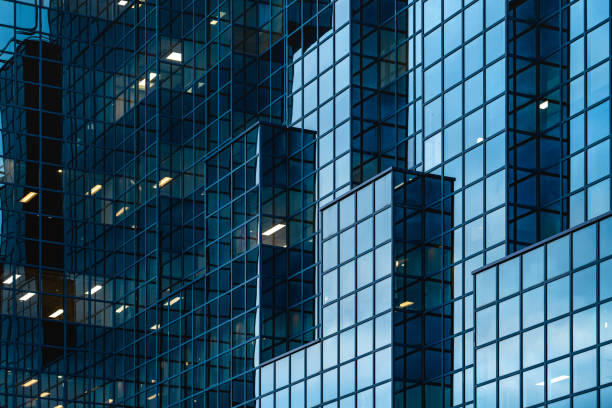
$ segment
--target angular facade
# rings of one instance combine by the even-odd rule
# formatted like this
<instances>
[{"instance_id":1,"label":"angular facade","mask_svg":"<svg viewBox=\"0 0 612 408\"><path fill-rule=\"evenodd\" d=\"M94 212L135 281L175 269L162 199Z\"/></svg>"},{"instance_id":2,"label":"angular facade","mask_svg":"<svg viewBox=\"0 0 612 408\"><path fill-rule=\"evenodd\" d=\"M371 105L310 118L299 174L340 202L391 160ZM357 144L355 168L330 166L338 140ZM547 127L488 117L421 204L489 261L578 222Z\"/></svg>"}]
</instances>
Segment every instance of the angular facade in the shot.
<instances>
[{"instance_id":1,"label":"angular facade","mask_svg":"<svg viewBox=\"0 0 612 408\"><path fill-rule=\"evenodd\" d=\"M612 259L610 88L610 0L317 0L221 1L119 0L24 2L0 0L0 407L267 407L291 408L612 407Z\"/></svg>"}]
</instances>

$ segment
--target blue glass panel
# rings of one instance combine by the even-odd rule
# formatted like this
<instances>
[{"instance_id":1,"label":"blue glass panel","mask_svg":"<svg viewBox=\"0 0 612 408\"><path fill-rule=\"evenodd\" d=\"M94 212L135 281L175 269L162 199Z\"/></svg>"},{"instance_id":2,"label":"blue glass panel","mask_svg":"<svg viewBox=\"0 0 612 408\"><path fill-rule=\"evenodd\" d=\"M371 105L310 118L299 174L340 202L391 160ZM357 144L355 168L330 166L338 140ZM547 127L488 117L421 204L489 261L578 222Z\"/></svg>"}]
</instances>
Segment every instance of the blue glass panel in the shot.
<instances>
[{"instance_id":1,"label":"blue glass panel","mask_svg":"<svg viewBox=\"0 0 612 408\"><path fill-rule=\"evenodd\" d=\"M599 310L600 328L600 341L603 342L608 340L612 340L612 301L601 305Z\"/></svg>"},{"instance_id":2,"label":"blue glass panel","mask_svg":"<svg viewBox=\"0 0 612 408\"><path fill-rule=\"evenodd\" d=\"M596 290L597 284L596 273L596 269L594 266L585 270L577 272L573 274L573 309L575 310L591 304L596 301Z\"/></svg>"},{"instance_id":3,"label":"blue glass panel","mask_svg":"<svg viewBox=\"0 0 612 408\"><path fill-rule=\"evenodd\" d=\"M547 318L550 319L564 314L569 312L569 277L564 277L564 278L551 282L547 284Z\"/></svg>"},{"instance_id":4,"label":"blue glass panel","mask_svg":"<svg viewBox=\"0 0 612 408\"><path fill-rule=\"evenodd\" d=\"M502 337L517 331L519 330L520 310L519 297L517 296L507 300L499 304L499 337Z\"/></svg>"},{"instance_id":5,"label":"blue glass panel","mask_svg":"<svg viewBox=\"0 0 612 408\"><path fill-rule=\"evenodd\" d=\"M569 237L564 237L547 244L547 278L551 278L563 274L569 270L569 257L570 253L569 246L570 242Z\"/></svg>"},{"instance_id":6,"label":"blue glass panel","mask_svg":"<svg viewBox=\"0 0 612 408\"><path fill-rule=\"evenodd\" d=\"M543 248L539 248L523 255L522 259L523 265L523 288L527 288L543 281L544 275L544 252Z\"/></svg>"},{"instance_id":7,"label":"blue glass panel","mask_svg":"<svg viewBox=\"0 0 612 408\"><path fill-rule=\"evenodd\" d=\"M612 344L608 345L600 348L600 383L603 384L612 382Z\"/></svg>"},{"instance_id":8,"label":"blue glass panel","mask_svg":"<svg viewBox=\"0 0 612 408\"><path fill-rule=\"evenodd\" d=\"M577 396L573 398L573 408L588 408L597 406L597 393L598 392L594 391L589 393ZM601 407L606 407L602 403Z\"/></svg>"},{"instance_id":9,"label":"blue glass panel","mask_svg":"<svg viewBox=\"0 0 612 408\"><path fill-rule=\"evenodd\" d=\"M523 375L523 405L526 406L533 405L542 402L544 399L544 386L540 385L545 382L543 366L525 372Z\"/></svg>"},{"instance_id":10,"label":"blue glass panel","mask_svg":"<svg viewBox=\"0 0 612 408\"><path fill-rule=\"evenodd\" d=\"M480 33L483 31L483 0L479 0L464 11L464 39L467 40Z\"/></svg>"},{"instance_id":11,"label":"blue glass panel","mask_svg":"<svg viewBox=\"0 0 612 408\"><path fill-rule=\"evenodd\" d=\"M501 380L499 384L499 404L500 408L519 408L520 400L520 376L516 375L511 377Z\"/></svg>"},{"instance_id":12,"label":"blue glass panel","mask_svg":"<svg viewBox=\"0 0 612 408\"><path fill-rule=\"evenodd\" d=\"M523 367L529 367L540 363L544 361L544 327L539 327L523 333Z\"/></svg>"},{"instance_id":13,"label":"blue glass panel","mask_svg":"<svg viewBox=\"0 0 612 408\"><path fill-rule=\"evenodd\" d=\"M355 362L350 362L340 367L340 378L342 379L340 382L340 395L344 395L354 391L355 389Z\"/></svg>"},{"instance_id":14,"label":"blue glass panel","mask_svg":"<svg viewBox=\"0 0 612 408\"><path fill-rule=\"evenodd\" d=\"M572 316L573 320L573 341L572 345L574 351L594 345L596 341L597 326L596 321L596 308L592 308L576 314Z\"/></svg>"},{"instance_id":15,"label":"blue glass panel","mask_svg":"<svg viewBox=\"0 0 612 408\"><path fill-rule=\"evenodd\" d=\"M572 262L574 269L595 260L596 250L596 229L594 224L588 227L573 233L573 262Z\"/></svg>"},{"instance_id":16,"label":"blue glass panel","mask_svg":"<svg viewBox=\"0 0 612 408\"><path fill-rule=\"evenodd\" d=\"M494 382L492 383L478 387L476 391L477 400L477 406L493 407L497 406L496 405L496 383Z\"/></svg>"},{"instance_id":17,"label":"blue glass panel","mask_svg":"<svg viewBox=\"0 0 612 408\"><path fill-rule=\"evenodd\" d=\"M576 392L582 391L597 385L596 354L596 350L590 350L573 356L573 391Z\"/></svg>"},{"instance_id":18,"label":"blue glass panel","mask_svg":"<svg viewBox=\"0 0 612 408\"><path fill-rule=\"evenodd\" d=\"M495 377L496 373L497 351L496 343L491 345L483 348L478 349L476 352L476 369L477 375L476 379L477 383L480 383L486 381Z\"/></svg>"},{"instance_id":19,"label":"blue glass panel","mask_svg":"<svg viewBox=\"0 0 612 408\"><path fill-rule=\"evenodd\" d=\"M589 68L602 60L609 57L610 53L609 48L609 24L606 24L587 34L587 62ZM609 78L604 81L609 83Z\"/></svg>"},{"instance_id":20,"label":"blue glass panel","mask_svg":"<svg viewBox=\"0 0 612 408\"><path fill-rule=\"evenodd\" d=\"M547 324L547 359L549 360L563 355L569 353L569 318L563 318L563 319Z\"/></svg>"},{"instance_id":21,"label":"blue glass panel","mask_svg":"<svg viewBox=\"0 0 612 408\"><path fill-rule=\"evenodd\" d=\"M520 336L515 336L500 342L499 349L499 375L501 376L516 371L520 368Z\"/></svg>"},{"instance_id":22,"label":"blue glass panel","mask_svg":"<svg viewBox=\"0 0 612 408\"><path fill-rule=\"evenodd\" d=\"M587 113L587 143L592 144L601 138L609 136L610 132L610 113L609 102L606 102L591 109Z\"/></svg>"},{"instance_id":23,"label":"blue glass panel","mask_svg":"<svg viewBox=\"0 0 612 408\"><path fill-rule=\"evenodd\" d=\"M481 272L476 275L476 306L479 307L483 305L487 304L495 300L496 296L497 276L497 272L495 267L494 267Z\"/></svg>"},{"instance_id":24,"label":"blue glass panel","mask_svg":"<svg viewBox=\"0 0 612 408\"><path fill-rule=\"evenodd\" d=\"M465 46L464 65L465 63L464 71L464 75L467 76L475 72L479 69L483 67L483 37L479 36Z\"/></svg>"},{"instance_id":25,"label":"blue glass panel","mask_svg":"<svg viewBox=\"0 0 612 408\"><path fill-rule=\"evenodd\" d=\"M570 362L568 357L559 361L557 361L548 365L548 379L547 383L548 387L548 399L551 400L567 395L570 389Z\"/></svg>"},{"instance_id":26,"label":"blue glass panel","mask_svg":"<svg viewBox=\"0 0 612 408\"><path fill-rule=\"evenodd\" d=\"M477 311L476 334L477 344L481 344L485 343L494 339L496 335L497 318L496 313L496 306L494 305L478 312Z\"/></svg>"},{"instance_id":27,"label":"blue glass panel","mask_svg":"<svg viewBox=\"0 0 612 408\"><path fill-rule=\"evenodd\" d=\"M587 0L586 14L587 26L587 30L594 26L598 23L602 21L610 15L610 6L608 0Z\"/></svg>"},{"instance_id":28,"label":"blue glass panel","mask_svg":"<svg viewBox=\"0 0 612 408\"><path fill-rule=\"evenodd\" d=\"M539 287L523 293L523 327L526 328L544 321L544 287Z\"/></svg>"}]
</instances>

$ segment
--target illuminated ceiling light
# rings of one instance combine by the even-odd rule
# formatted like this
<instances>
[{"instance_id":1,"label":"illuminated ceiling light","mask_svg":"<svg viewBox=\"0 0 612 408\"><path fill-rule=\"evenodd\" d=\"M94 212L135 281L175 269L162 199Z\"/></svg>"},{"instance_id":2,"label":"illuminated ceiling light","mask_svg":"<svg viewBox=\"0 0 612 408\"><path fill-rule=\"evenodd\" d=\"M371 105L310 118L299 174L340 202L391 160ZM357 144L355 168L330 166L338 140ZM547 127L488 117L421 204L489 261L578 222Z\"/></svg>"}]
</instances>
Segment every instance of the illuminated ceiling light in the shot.
<instances>
[{"instance_id":1,"label":"illuminated ceiling light","mask_svg":"<svg viewBox=\"0 0 612 408\"><path fill-rule=\"evenodd\" d=\"M219 13L219 18L223 18L226 14L225 12L221 11Z\"/></svg>"},{"instance_id":2,"label":"illuminated ceiling light","mask_svg":"<svg viewBox=\"0 0 612 408\"><path fill-rule=\"evenodd\" d=\"M24 302L28 300L34 296L35 296L35 293L33 292L28 292L19 298L19 300Z\"/></svg>"},{"instance_id":3,"label":"illuminated ceiling light","mask_svg":"<svg viewBox=\"0 0 612 408\"><path fill-rule=\"evenodd\" d=\"M477 143L482 143L484 140L484 138L482 137L478 137L476 140Z\"/></svg>"},{"instance_id":4,"label":"illuminated ceiling light","mask_svg":"<svg viewBox=\"0 0 612 408\"><path fill-rule=\"evenodd\" d=\"M147 400L150 400L148 401L155 399L157 396L157 394L153 394L149 396L148 395Z\"/></svg>"},{"instance_id":5,"label":"illuminated ceiling light","mask_svg":"<svg viewBox=\"0 0 612 408\"><path fill-rule=\"evenodd\" d=\"M38 194L35 192L28 192L24 197L19 200L22 203L27 203L33 199Z\"/></svg>"},{"instance_id":6,"label":"illuminated ceiling light","mask_svg":"<svg viewBox=\"0 0 612 408\"><path fill-rule=\"evenodd\" d=\"M214 19L213 18L210 22L210 25L214 25L213 26L218 24L218 20Z\"/></svg>"},{"instance_id":7,"label":"illuminated ceiling light","mask_svg":"<svg viewBox=\"0 0 612 408\"><path fill-rule=\"evenodd\" d=\"M171 61L180 62L182 61L182 54L179 52L174 51L170 52L166 57L166 59Z\"/></svg>"},{"instance_id":8,"label":"illuminated ceiling light","mask_svg":"<svg viewBox=\"0 0 612 408\"><path fill-rule=\"evenodd\" d=\"M146 89L146 78L147 77L143 78L138 82L138 86L140 90L142 90ZM153 72L150 72L149 75L149 82L151 82L154 81L157 76L157 74ZM154 84L150 83L150 86L154 86L152 85ZM133 181L131 179L132 183L133 185Z\"/></svg>"},{"instance_id":9,"label":"illuminated ceiling light","mask_svg":"<svg viewBox=\"0 0 612 408\"><path fill-rule=\"evenodd\" d=\"M63 170L62 169L58 169L57 171L59 174L63 173Z\"/></svg>"},{"instance_id":10,"label":"illuminated ceiling light","mask_svg":"<svg viewBox=\"0 0 612 408\"><path fill-rule=\"evenodd\" d=\"M91 190L89 192L90 195L93 195L100 191L102 189L102 185L98 184L91 188Z\"/></svg>"},{"instance_id":11,"label":"illuminated ceiling light","mask_svg":"<svg viewBox=\"0 0 612 408\"><path fill-rule=\"evenodd\" d=\"M402 308L404 308L414 305L414 302L410 301L405 301L401 303L400 303L399 307Z\"/></svg>"},{"instance_id":12,"label":"illuminated ceiling light","mask_svg":"<svg viewBox=\"0 0 612 408\"><path fill-rule=\"evenodd\" d=\"M20 274L16 274L10 276L3 281L3 284L8 285L12 284L14 280L16 280L20 278L21 276Z\"/></svg>"},{"instance_id":13,"label":"illuminated ceiling light","mask_svg":"<svg viewBox=\"0 0 612 408\"><path fill-rule=\"evenodd\" d=\"M181 300L181 297L178 296L164 303L164 306L171 306L175 304Z\"/></svg>"},{"instance_id":14,"label":"illuminated ceiling light","mask_svg":"<svg viewBox=\"0 0 612 408\"><path fill-rule=\"evenodd\" d=\"M402 182L395 186L394 189L396 190L401 188L405 183L402 180Z\"/></svg>"},{"instance_id":15,"label":"illuminated ceiling light","mask_svg":"<svg viewBox=\"0 0 612 408\"><path fill-rule=\"evenodd\" d=\"M46 391L44 393L43 391L40 395L41 398L44 398L50 396L50 393Z\"/></svg>"},{"instance_id":16,"label":"illuminated ceiling light","mask_svg":"<svg viewBox=\"0 0 612 408\"><path fill-rule=\"evenodd\" d=\"M115 401L111 398L109 398L107 401L107 403L111 404Z\"/></svg>"},{"instance_id":17,"label":"illuminated ceiling light","mask_svg":"<svg viewBox=\"0 0 612 408\"><path fill-rule=\"evenodd\" d=\"M154 330L154 331L159 329L160 325L159 324L155 324L149 328L152 330Z\"/></svg>"},{"instance_id":18,"label":"illuminated ceiling light","mask_svg":"<svg viewBox=\"0 0 612 408\"><path fill-rule=\"evenodd\" d=\"M90 291L85 291L85 294L89 294L93 295L94 294L102 289L102 286L100 285L94 285L96 286L92 287Z\"/></svg>"},{"instance_id":19,"label":"illuminated ceiling light","mask_svg":"<svg viewBox=\"0 0 612 408\"><path fill-rule=\"evenodd\" d=\"M116 212L116 217L118 217L122 215L125 211L129 209L130 208L126 206L124 207L123 207Z\"/></svg>"},{"instance_id":20,"label":"illuminated ceiling light","mask_svg":"<svg viewBox=\"0 0 612 408\"><path fill-rule=\"evenodd\" d=\"M548 108L549 106L549 102L548 100L544 100L540 102L538 106L540 108L538 109L544 110Z\"/></svg>"},{"instance_id":21,"label":"illuminated ceiling light","mask_svg":"<svg viewBox=\"0 0 612 408\"><path fill-rule=\"evenodd\" d=\"M60 404L58 405L57 405L53 408L64 408L64 406Z\"/></svg>"},{"instance_id":22,"label":"illuminated ceiling light","mask_svg":"<svg viewBox=\"0 0 612 408\"><path fill-rule=\"evenodd\" d=\"M158 184L154 185L153 188L161 188L173 180L173 178L166 176L161 179Z\"/></svg>"},{"instance_id":23,"label":"illuminated ceiling light","mask_svg":"<svg viewBox=\"0 0 612 408\"><path fill-rule=\"evenodd\" d=\"M29 387L37 383L39 381L36 379L31 379L26 382L22 384L22 387Z\"/></svg>"},{"instance_id":24,"label":"illuminated ceiling light","mask_svg":"<svg viewBox=\"0 0 612 408\"><path fill-rule=\"evenodd\" d=\"M262 233L262 235L266 236L270 236L274 234L284 228L285 228L285 224L279 223L272 227Z\"/></svg>"},{"instance_id":25,"label":"illuminated ceiling light","mask_svg":"<svg viewBox=\"0 0 612 408\"><path fill-rule=\"evenodd\" d=\"M120 313L121 313L129 307L130 306L124 305L123 305L119 307L115 310L115 313L119 314Z\"/></svg>"},{"instance_id":26,"label":"illuminated ceiling light","mask_svg":"<svg viewBox=\"0 0 612 408\"><path fill-rule=\"evenodd\" d=\"M556 377L550 380L551 384L552 384L563 381L568 380L570 377L567 375L563 375Z\"/></svg>"},{"instance_id":27,"label":"illuminated ceiling light","mask_svg":"<svg viewBox=\"0 0 612 408\"><path fill-rule=\"evenodd\" d=\"M125 0L119 0L118 3L119 6L125 6L129 3Z\"/></svg>"},{"instance_id":28,"label":"illuminated ceiling light","mask_svg":"<svg viewBox=\"0 0 612 408\"><path fill-rule=\"evenodd\" d=\"M543 381L541 382L539 382L534 385L538 386L544 386L545 384Z\"/></svg>"},{"instance_id":29,"label":"illuminated ceiling light","mask_svg":"<svg viewBox=\"0 0 612 408\"><path fill-rule=\"evenodd\" d=\"M64 313L64 310L62 309L58 309L50 315L49 314L49 318L53 318L54 319L58 317Z\"/></svg>"},{"instance_id":30,"label":"illuminated ceiling light","mask_svg":"<svg viewBox=\"0 0 612 408\"><path fill-rule=\"evenodd\" d=\"M608 326L608 322L604 322L604 328L606 328L607 330Z\"/></svg>"}]
</instances>

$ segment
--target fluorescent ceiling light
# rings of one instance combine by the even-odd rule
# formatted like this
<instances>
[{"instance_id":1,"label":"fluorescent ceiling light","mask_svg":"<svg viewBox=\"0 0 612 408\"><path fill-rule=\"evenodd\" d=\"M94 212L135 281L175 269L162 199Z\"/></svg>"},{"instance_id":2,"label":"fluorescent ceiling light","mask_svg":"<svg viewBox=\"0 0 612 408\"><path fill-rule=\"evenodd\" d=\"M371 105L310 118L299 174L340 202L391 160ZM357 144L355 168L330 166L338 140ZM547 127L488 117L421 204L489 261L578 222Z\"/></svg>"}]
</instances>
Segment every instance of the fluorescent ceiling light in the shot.
<instances>
[{"instance_id":1,"label":"fluorescent ceiling light","mask_svg":"<svg viewBox=\"0 0 612 408\"><path fill-rule=\"evenodd\" d=\"M102 286L100 285L94 285L96 286L92 287L90 291L86 291L85 294L89 294L93 295L94 294L102 289Z\"/></svg>"},{"instance_id":2,"label":"fluorescent ceiling light","mask_svg":"<svg viewBox=\"0 0 612 408\"><path fill-rule=\"evenodd\" d=\"M129 3L125 0L119 0L118 3L119 6L125 6Z\"/></svg>"},{"instance_id":3,"label":"fluorescent ceiling light","mask_svg":"<svg viewBox=\"0 0 612 408\"><path fill-rule=\"evenodd\" d=\"M214 25L213 26L218 24L218 20L214 19L210 21L210 25Z\"/></svg>"},{"instance_id":4,"label":"fluorescent ceiling light","mask_svg":"<svg viewBox=\"0 0 612 408\"><path fill-rule=\"evenodd\" d=\"M480 143L484 141L484 138L482 137L478 137L476 140L477 143Z\"/></svg>"},{"instance_id":5,"label":"fluorescent ceiling light","mask_svg":"<svg viewBox=\"0 0 612 408\"><path fill-rule=\"evenodd\" d=\"M157 394L153 394L149 396L148 395L147 400L152 400L156 398L157 396Z\"/></svg>"},{"instance_id":6,"label":"fluorescent ceiling light","mask_svg":"<svg viewBox=\"0 0 612 408\"><path fill-rule=\"evenodd\" d=\"M8 285L12 284L14 280L16 280L20 278L21 276L20 274L16 274L10 276L3 281L3 284Z\"/></svg>"},{"instance_id":7,"label":"fluorescent ceiling light","mask_svg":"<svg viewBox=\"0 0 612 408\"><path fill-rule=\"evenodd\" d=\"M159 324L155 324L149 328L152 330L156 330L159 329L160 325Z\"/></svg>"},{"instance_id":8,"label":"fluorescent ceiling light","mask_svg":"<svg viewBox=\"0 0 612 408\"><path fill-rule=\"evenodd\" d=\"M50 393L46 391L44 393L43 391L40 395L41 398L44 398L50 396Z\"/></svg>"},{"instance_id":9,"label":"fluorescent ceiling light","mask_svg":"<svg viewBox=\"0 0 612 408\"><path fill-rule=\"evenodd\" d=\"M401 188L405 183L402 180L402 182L398 184L393 188L396 190Z\"/></svg>"},{"instance_id":10,"label":"fluorescent ceiling light","mask_svg":"<svg viewBox=\"0 0 612 408\"><path fill-rule=\"evenodd\" d=\"M568 380L570 377L567 375L563 375L556 377L552 379L551 380L551 384L553 384L562 381Z\"/></svg>"},{"instance_id":11,"label":"fluorescent ceiling light","mask_svg":"<svg viewBox=\"0 0 612 408\"><path fill-rule=\"evenodd\" d=\"M39 381L36 379L31 379L29 380L23 384L22 383L22 387L29 387L37 383Z\"/></svg>"},{"instance_id":12,"label":"fluorescent ceiling light","mask_svg":"<svg viewBox=\"0 0 612 408\"><path fill-rule=\"evenodd\" d=\"M123 207L116 212L116 217L118 217L122 215L129 207L125 206L126 207Z\"/></svg>"},{"instance_id":13,"label":"fluorescent ceiling light","mask_svg":"<svg viewBox=\"0 0 612 408\"><path fill-rule=\"evenodd\" d=\"M399 307L402 308L409 307L407 306L411 306L415 303L411 301L405 301L401 303L400 303Z\"/></svg>"},{"instance_id":14,"label":"fluorescent ceiling light","mask_svg":"<svg viewBox=\"0 0 612 408\"><path fill-rule=\"evenodd\" d=\"M539 382L534 385L538 386L544 386L545 384L543 381L541 382Z\"/></svg>"},{"instance_id":15,"label":"fluorescent ceiling light","mask_svg":"<svg viewBox=\"0 0 612 408\"><path fill-rule=\"evenodd\" d=\"M27 203L33 199L38 194L35 192L28 192L24 197L19 200L22 203Z\"/></svg>"},{"instance_id":16,"label":"fluorescent ceiling light","mask_svg":"<svg viewBox=\"0 0 612 408\"><path fill-rule=\"evenodd\" d=\"M147 77L143 78L138 82L139 89L144 90L146 87L146 78ZM150 82L154 81L157 75L155 72L150 72L149 75L149 82ZM154 84L150 84L151 87ZM131 180L132 182L133 185L133 180Z\"/></svg>"},{"instance_id":17,"label":"fluorescent ceiling light","mask_svg":"<svg viewBox=\"0 0 612 408\"><path fill-rule=\"evenodd\" d=\"M19 298L20 301L24 301L24 302L28 300L34 296L35 296L35 293L33 292L28 292Z\"/></svg>"},{"instance_id":18,"label":"fluorescent ceiling light","mask_svg":"<svg viewBox=\"0 0 612 408\"><path fill-rule=\"evenodd\" d=\"M60 404L61 405L57 405L53 408L64 408L64 406Z\"/></svg>"},{"instance_id":19,"label":"fluorescent ceiling light","mask_svg":"<svg viewBox=\"0 0 612 408\"><path fill-rule=\"evenodd\" d=\"M130 306L125 305L123 305L119 307L114 311L118 314L121 313L129 307Z\"/></svg>"},{"instance_id":20,"label":"fluorescent ceiling light","mask_svg":"<svg viewBox=\"0 0 612 408\"><path fill-rule=\"evenodd\" d=\"M102 189L102 185L98 184L91 188L91 190L89 192L90 195L93 195L100 191Z\"/></svg>"},{"instance_id":21,"label":"fluorescent ceiling light","mask_svg":"<svg viewBox=\"0 0 612 408\"><path fill-rule=\"evenodd\" d=\"M163 177L159 182L159 183L154 185L153 188L161 188L173 180L173 178L171 177L165 176L167 177Z\"/></svg>"},{"instance_id":22,"label":"fluorescent ceiling light","mask_svg":"<svg viewBox=\"0 0 612 408\"><path fill-rule=\"evenodd\" d=\"M64 310L62 309L58 309L50 315L49 316L50 318L54 318L53 319L58 317L64 313Z\"/></svg>"},{"instance_id":23,"label":"fluorescent ceiling light","mask_svg":"<svg viewBox=\"0 0 612 408\"><path fill-rule=\"evenodd\" d=\"M548 108L549 106L549 102L548 100L544 100L539 103L539 109L544 110Z\"/></svg>"},{"instance_id":24,"label":"fluorescent ceiling light","mask_svg":"<svg viewBox=\"0 0 612 408\"><path fill-rule=\"evenodd\" d=\"M171 306L175 304L181 300L181 297L178 296L164 303L164 306Z\"/></svg>"},{"instance_id":25,"label":"fluorescent ceiling light","mask_svg":"<svg viewBox=\"0 0 612 408\"><path fill-rule=\"evenodd\" d=\"M182 60L182 54L179 52L173 51L165 57L167 58L165 59L177 62L181 62Z\"/></svg>"},{"instance_id":26,"label":"fluorescent ceiling light","mask_svg":"<svg viewBox=\"0 0 612 408\"><path fill-rule=\"evenodd\" d=\"M272 227L262 233L262 235L266 236L270 236L274 234L284 228L285 228L285 224L279 223Z\"/></svg>"}]
</instances>

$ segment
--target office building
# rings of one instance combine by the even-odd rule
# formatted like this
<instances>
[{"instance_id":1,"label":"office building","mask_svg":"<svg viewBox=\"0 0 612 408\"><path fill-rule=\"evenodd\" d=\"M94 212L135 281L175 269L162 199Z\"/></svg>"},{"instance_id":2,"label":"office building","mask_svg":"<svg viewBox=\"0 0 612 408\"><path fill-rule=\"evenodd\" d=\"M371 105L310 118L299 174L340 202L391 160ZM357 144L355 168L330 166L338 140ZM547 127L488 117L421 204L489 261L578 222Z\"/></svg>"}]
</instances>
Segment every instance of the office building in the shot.
<instances>
[{"instance_id":1,"label":"office building","mask_svg":"<svg viewBox=\"0 0 612 408\"><path fill-rule=\"evenodd\" d=\"M0 129L1 135L0 238L0 407L224 407L291 408L612 407L612 244L610 114L610 0L353 0L221 1L117 0L25 2L0 0Z\"/></svg>"}]
</instances>

